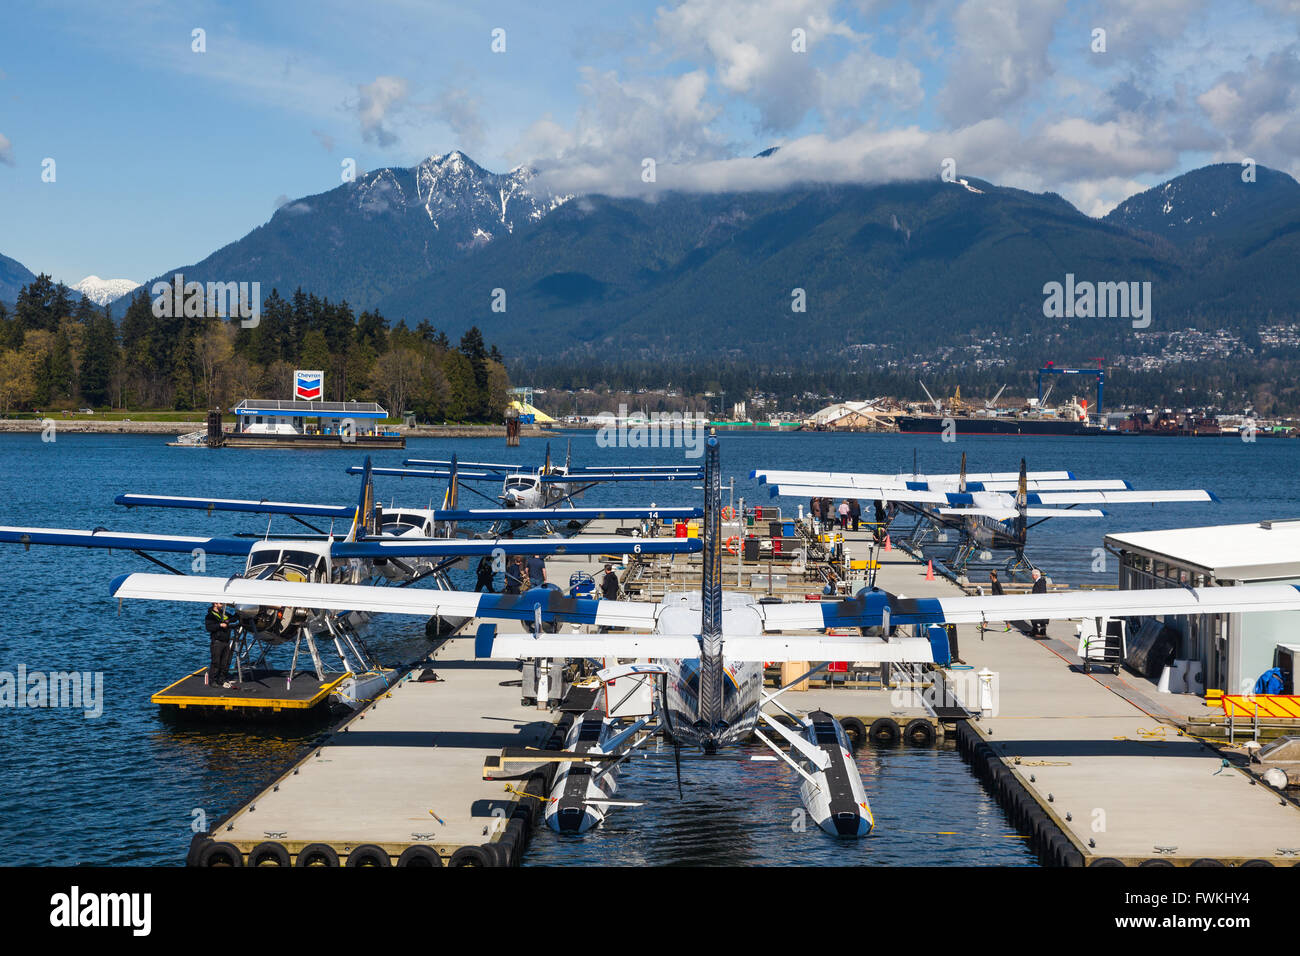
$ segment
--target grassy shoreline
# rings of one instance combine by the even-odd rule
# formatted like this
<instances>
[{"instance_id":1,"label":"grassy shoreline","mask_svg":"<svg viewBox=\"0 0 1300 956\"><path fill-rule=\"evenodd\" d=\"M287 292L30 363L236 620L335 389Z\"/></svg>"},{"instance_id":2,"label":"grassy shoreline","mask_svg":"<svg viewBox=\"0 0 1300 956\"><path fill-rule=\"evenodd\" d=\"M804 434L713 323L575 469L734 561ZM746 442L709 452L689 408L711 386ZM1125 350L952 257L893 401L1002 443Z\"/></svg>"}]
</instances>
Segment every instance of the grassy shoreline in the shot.
<instances>
[{"instance_id":1,"label":"grassy shoreline","mask_svg":"<svg viewBox=\"0 0 1300 956\"><path fill-rule=\"evenodd\" d=\"M189 412L155 413L142 412L138 418L128 412L118 416L62 416L59 412L42 418L33 417L0 419L0 434L29 434L44 432L47 420L54 421L55 434L113 434L178 435L205 429L205 421L185 417ZM397 423L386 426L410 438L492 438L505 436L504 425L440 425L407 427ZM550 437L559 433L526 426L521 433L522 437Z\"/></svg>"}]
</instances>

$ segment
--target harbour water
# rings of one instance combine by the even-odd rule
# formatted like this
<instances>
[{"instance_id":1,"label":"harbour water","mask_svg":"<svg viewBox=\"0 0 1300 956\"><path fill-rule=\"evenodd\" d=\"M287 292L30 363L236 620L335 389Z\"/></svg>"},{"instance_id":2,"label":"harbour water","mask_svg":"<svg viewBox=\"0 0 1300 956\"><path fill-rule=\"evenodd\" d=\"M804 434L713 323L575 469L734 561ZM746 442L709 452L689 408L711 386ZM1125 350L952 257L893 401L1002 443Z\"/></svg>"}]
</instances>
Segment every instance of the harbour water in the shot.
<instances>
[{"instance_id":1,"label":"harbour water","mask_svg":"<svg viewBox=\"0 0 1300 956\"><path fill-rule=\"evenodd\" d=\"M102 714L88 719L79 709L0 709L0 861L6 864L179 864L193 831L235 807L308 748L319 731L273 733L173 726L161 720L149 694L207 662L201 608L146 602L116 608L108 584L120 572L155 569L132 553L0 546L0 578L8 587L0 612L0 671L77 671L103 674ZM848 846L796 825L799 802L793 772L769 763L693 762L683 766L684 799L678 800L672 761L632 766L622 776L621 795L646 807L617 811L603 830L576 840L540 831L526 863L852 863L864 865L954 863L1033 864L1028 851L953 749L864 751L858 758L878 825L871 839ZM914 452L919 471L955 472L963 450L971 471L1015 471L1023 454L1031 469L1069 469L1080 477L1126 477L1138 488L1208 487L1222 503L1116 506L1106 518L1050 522L1031 531L1032 556L1057 580L1079 584L1115 582L1114 560L1094 571L1105 532L1300 517L1300 441L1154 438L964 438L946 445L935 436L735 433L722 436L724 479L736 475L735 495L753 503L771 504L767 491L747 477L754 467L911 472ZM217 535L267 529L266 518L185 511L126 511L111 500L124 491L351 503L358 479L343 472L353 459L337 451L171 449L154 436L68 435L46 443L37 435L0 436L0 524ZM540 462L544 439L507 450L499 440L416 440L403 451L377 452L375 464L398 465L404 457ZM683 486L618 484L592 491L584 504L693 504L699 493ZM599 447L592 431L571 435L575 463L681 462L682 448L613 449ZM423 621L380 619L372 645L386 663L414 660L424 650ZM384 503L437 504L443 488L427 481L381 479L376 490ZM240 569L235 559L211 558L206 573L227 575ZM269 527L287 533L302 527L278 518ZM567 438L550 440L561 459ZM189 572L187 555L172 562Z\"/></svg>"}]
</instances>

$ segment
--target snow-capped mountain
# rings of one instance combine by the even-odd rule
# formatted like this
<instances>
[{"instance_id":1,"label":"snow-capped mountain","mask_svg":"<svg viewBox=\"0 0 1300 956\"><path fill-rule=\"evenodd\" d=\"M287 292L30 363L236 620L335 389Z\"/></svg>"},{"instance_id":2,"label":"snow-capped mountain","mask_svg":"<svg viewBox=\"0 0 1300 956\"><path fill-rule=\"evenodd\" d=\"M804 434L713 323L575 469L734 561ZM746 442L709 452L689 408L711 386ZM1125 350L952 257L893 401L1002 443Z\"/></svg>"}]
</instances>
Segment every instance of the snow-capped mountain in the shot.
<instances>
[{"instance_id":1,"label":"snow-capped mountain","mask_svg":"<svg viewBox=\"0 0 1300 956\"><path fill-rule=\"evenodd\" d=\"M81 293L87 298L101 306L129 294L139 287L140 283L127 279L103 279L94 275L89 275L70 287Z\"/></svg>"},{"instance_id":2,"label":"snow-capped mountain","mask_svg":"<svg viewBox=\"0 0 1300 956\"><path fill-rule=\"evenodd\" d=\"M1256 167L1252 176L1243 177L1244 169L1239 164L1223 163L1208 166L1186 173L1127 199L1103 218L1107 222L1154 234L1180 244L1205 238L1214 239L1235 233L1251 222L1261 222L1278 216L1291 217L1300 206L1300 186L1288 175L1262 166Z\"/></svg>"},{"instance_id":3,"label":"snow-capped mountain","mask_svg":"<svg viewBox=\"0 0 1300 956\"><path fill-rule=\"evenodd\" d=\"M535 171L523 166L499 175L483 168L459 150L428 158L413 168L386 168L357 174L356 179L323 193L281 204L269 222L198 263L162 272L163 278L178 272L195 281L261 281L264 295L274 287L286 296L299 286L332 299L347 299L356 309L368 308L388 293L541 219L571 197L540 195L528 188Z\"/></svg>"}]
</instances>

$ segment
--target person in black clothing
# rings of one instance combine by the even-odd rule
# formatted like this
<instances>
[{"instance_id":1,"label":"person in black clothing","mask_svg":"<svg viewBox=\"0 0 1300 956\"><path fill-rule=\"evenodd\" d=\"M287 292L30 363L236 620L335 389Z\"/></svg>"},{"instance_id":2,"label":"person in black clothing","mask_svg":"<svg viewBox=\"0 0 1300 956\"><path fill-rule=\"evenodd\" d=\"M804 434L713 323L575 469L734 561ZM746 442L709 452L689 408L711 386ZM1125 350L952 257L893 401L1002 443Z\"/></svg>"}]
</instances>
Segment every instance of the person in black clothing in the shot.
<instances>
[{"instance_id":1,"label":"person in black clothing","mask_svg":"<svg viewBox=\"0 0 1300 956\"><path fill-rule=\"evenodd\" d=\"M528 558L526 562L526 566L528 574L528 583L530 589L541 588L546 584L546 579L545 562L541 555L533 555Z\"/></svg>"},{"instance_id":2,"label":"person in black clothing","mask_svg":"<svg viewBox=\"0 0 1300 956\"><path fill-rule=\"evenodd\" d=\"M229 689L234 683L225 679L232 653L232 625L226 614L224 603L214 602L205 616L204 625L210 636L210 666L205 677L205 683L209 686L220 685Z\"/></svg>"},{"instance_id":3,"label":"person in black clothing","mask_svg":"<svg viewBox=\"0 0 1300 956\"><path fill-rule=\"evenodd\" d=\"M606 564L604 568L605 573L601 584L601 588L604 599L615 600L619 592L619 583L618 578L613 569L611 564Z\"/></svg>"},{"instance_id":4,"label":"person in black clothing","mask_svg":"<svg viewBox=\"0 0 1300 956\"><path fill-rule=\"evenodd\" d=\"M887 535L887 517L884 502L877 499L874 503L875 525L873 531L875 539L877 543L883 543Z\"/></svg>"},{"instance_id":5,"label":"person in black clothing","mask_svg":"<svg viewBox=\"0 0 1300 956\"><path fill-rule=\"evenodd\" d=\"M861 505L858 499L854 498L850 498L848 502L850 510L849 513L852 523L852 531L855 532L859 531L859 527L861 515Z\"/></svg>"},{"instance_id":6,"label":"person in black clothing","mask_svg":"<svg viewBox=\"0 0 1300 956\"><path fill-rule=\"evenodd\" d=\"M1047 593L1047 582L1038 569L1034 569L1032 572L1033 583L1031 591L1035 594L1043 594ZM1032 636L1047 636L1047 620L1036 620L1032 622Z\"/></svg>"},{"instance_id":7,"label":"person in black clothing","mask_svg":"<svg viewBox=\"0 0 1300 956\"><path fill-rule=\"evenodd\" d=\"M998 577L996 570L990 570L990 576L991 594L995 596L1000 596L1004 594L1003 586Z\"/></svg>"},{"instance_id":8,"label":"person in black clothing","mask_svg":"<svg viewBox=\"0 0 1300 956\"><path fill-rule=\"evenodd\" d=\"M477 566L475 592L479 592L486 589L487 593L495 593L494 586L494 575L493 560L491 555L484 555Z\"/></svg>"},{"instance_id":9,"label":"person in black clothing","mask_svg":"<svg viewBox=\"0 0 1300 956\"><path fill-rule=\"evenodd\" d=\"M517 594L521 593L523 581L523 571L522 558L518 554L509 560L505 573L505 594Z\"/></svg>"}]
</instances>

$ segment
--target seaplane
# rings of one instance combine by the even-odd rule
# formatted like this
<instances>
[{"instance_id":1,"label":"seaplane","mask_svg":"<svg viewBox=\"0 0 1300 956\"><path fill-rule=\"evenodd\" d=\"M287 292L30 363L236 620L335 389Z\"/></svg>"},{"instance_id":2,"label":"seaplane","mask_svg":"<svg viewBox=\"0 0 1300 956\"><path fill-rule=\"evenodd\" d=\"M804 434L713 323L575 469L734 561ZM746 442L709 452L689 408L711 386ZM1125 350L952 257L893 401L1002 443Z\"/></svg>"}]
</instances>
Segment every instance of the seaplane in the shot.
<instances>
[{"instance_id":1,"label":"seaplane","mask_svg":"<svg viewBox=\"0 0 1300 956\"><path fill-rule=\"evenodd\" d=\"M515 538L473 539L424 536L431 526L426 521L409 528L407 521L385 522L383 508L376 507L368 458L358 501L349 507L281 502L124 495L115 500L128 507L155 506L289 515L317 533L309 535L194 536L22 527L0 527L0 542L34 545L72 546L132 551L178 578L191 576L153 555L157 553L189 554L193 570L204 571L210 556L245 557L243 572L225 580L335 587L348 594L371 589L398 590L432 577L440 590L451 590L446 569L469 556L573 554L682 554L701 549L700 542L689 539L638 540L624 536L591 537L580 540ZM264 667L269 650L292 642L293 654L286 678L286 690L294 686L300 650L306 649L319 682L327 678L320 644L332 644L346 677L333 692L338 701L354 706L373 697L400 675L393 669L380 667L366 647L363 634L374 612L358 604L325 609L262 602L222 601L235 609L233 660L240 686L247 671L265 676ZM348 518L347 531L339 536L307 524L303 516ZM425 632L447 633L465 622L465 616L434 615Z\"/></svg>"},{"instance_id":2,"label":"seaplane","mask_svg":"<svg viewBox=\"0 0 1300 956\"><path fill-rule=\"evenodd\" d=\"M115 578L110 591L116 598L207 603L216 600L326 609L354 608L401 615L454 614L485 619L532 622L531 631L499 634L495 622L480 625L474 641L480 658L618 661L602 667L595 676L607 688L627 680L652 682L652 710L643 725L625 728L622 740L589 714L587 741L570 737L568 751L507 750L484 765L484 776L510 780L510 766L569 763L564 794L550 793L558 808L562 798L575 832L598 824L611 803L600 775L648 739L664 739L678 759L754 759L737 750L752 737L796 772L806 809L822 830L840 837L866 836L875 824L841 725L826 711L797 715L778 699L790 687L834 661L934 663L937 625L991 623L1030 619L1097 619L1100 634L1102 617L1300 611L1300 585L1266 585L908 599L871 587L843 600L766 605L748 594L724 593L721 584L720 490L717 437L706 441L702 584L699 592L668 593L658 603L569 598L542 589L509 596L300 582L133 573ZM769 693L763 686L764 661L809 661L809 673ZM623 629L599 633L545 633L542 623L549 621ZM586 788L566 785L575 767L588 777ZM788 714L794 730L767 713L769 705ZM857 635L835 636L826 631L859 628Z\"/></svg>"},{"instance_id":3,"label":"seaplane","mask_svg":"<svg viewBox=\"0 0 1300 956\"><path fill-rule=\"evenodd\" d=\"M1029 472L1022 458L1019 472L967 474L965 452L956 475L898 475L766 470L754 470L750 477L772 486L771 496L873 499L876 503L878 519L887 522L900 511L917 519L906 545L919 552L930 532L957 532L957 545L943 563L953 574L962 574L978 551L1006 551L1011 553L1003 566L1009 571L1034 568L1024 553L1029 529L1051 518L1104 518L1106 511L1080 505L1188 502L1218 502L1214 493L1199 489L1171 490L1136 490L1124 479L1080 479L1066 471Z\"/></svg>"},{"instance_id":4,"label":"seaplane","mask_svg":"<svg viewBox=\"0 0 1300 956\"><path fill-rule=\"evenodd\" d=\"M376 533L414 543L428 539L489 538L499 536L491 530L479 531L461 526L487 524L500 531L516 532L525 522L547 522L556 515L551 508L464 508L460 503L462 465L453 455L444 474L423 476L449 479L440 506L417 507L392 503L386 507L374 504ZM121 494L114 501L126 507L177 508L207 511L289 516L315 534L296 537L326 539L333 534L304 520L309 517L351 521L356 508L348 505L135 494ZM648 537L663 522L700 518L704 512L699 507L650 507L598 507L565 509L564 517L580 522L604 519L642 521ZM380 564L388 577L405 582L443 572L463 555L439 562L426 561L426 565L420 566L394 559ZM388 474L395 469L374 468L368 456L362 466L349 467L348 473L363 475L363 485L368 487L375 474ZM450 586L439 576L438 587Z\"/></svg>"},{"instance_id":5,"label":"seaplane","mask_svg":"<svg viewBox=\"0 0 1300 956\"><path fill-rule=\"evenodd\" d=\"M649 481L698 481L703 477L699 466L681 465L610 466L573 466L571 444L563 464L552 464L549 444L542 465L534 469L524 465L450 460L407 459L402 468L380 468L376 474L401 477L447 479L471 482L482 481L501 481L501 490L495 500L467 485L466 489L499 507L510 510L509 520L517 527L533 521L553 524L557 518L570 523L588 520L574 514L574 500L595 486L606 482ZM606 515L610 509L599 509Z\"/></svg>"}]
</instances>

